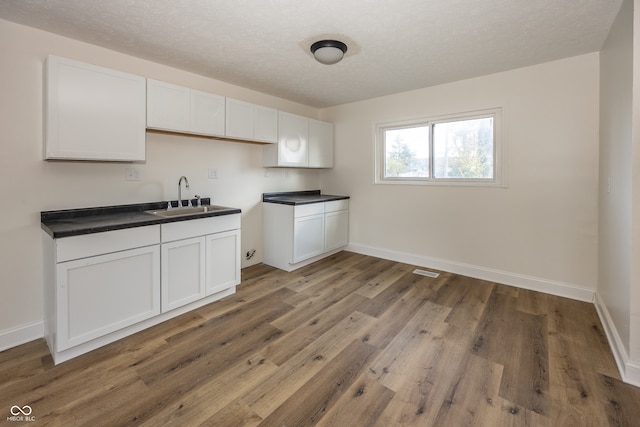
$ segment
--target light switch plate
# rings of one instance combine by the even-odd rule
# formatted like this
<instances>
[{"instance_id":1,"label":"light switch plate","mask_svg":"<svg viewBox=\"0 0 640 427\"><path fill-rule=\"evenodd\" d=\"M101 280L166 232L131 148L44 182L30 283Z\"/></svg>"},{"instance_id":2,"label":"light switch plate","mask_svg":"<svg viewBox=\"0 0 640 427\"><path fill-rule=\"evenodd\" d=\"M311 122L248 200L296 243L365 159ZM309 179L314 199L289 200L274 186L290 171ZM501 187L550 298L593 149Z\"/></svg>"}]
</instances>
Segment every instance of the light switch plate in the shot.
<instances>
[{"instance_id":1,"label":"light switch plate","mask_svg":"<svg viewBox=\"0 0 640 427\"><path fill-rule=\"evenodd\" d=\"M127 168L125 173L125 177L126 181L140 181L141 177L140 170L136 168Z\"/></svg>"}]
</instances>

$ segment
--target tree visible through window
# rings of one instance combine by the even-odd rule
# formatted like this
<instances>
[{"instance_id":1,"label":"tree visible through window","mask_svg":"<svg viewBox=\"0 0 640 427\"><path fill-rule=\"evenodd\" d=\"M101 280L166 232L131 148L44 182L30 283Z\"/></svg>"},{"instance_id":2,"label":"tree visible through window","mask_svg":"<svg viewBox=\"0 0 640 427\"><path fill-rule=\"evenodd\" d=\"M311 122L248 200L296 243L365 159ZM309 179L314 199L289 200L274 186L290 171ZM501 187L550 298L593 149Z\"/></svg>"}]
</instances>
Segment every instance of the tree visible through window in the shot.
<instances>
[{"instance_id":1,"label":"tree visible through window","mask_svg":"<svg viewBox=\"0 0 640 427\"><path fill-rule=\"evenodd\" d=\"M488 179L493 178L493 117L438 123L433 125L434 177L445 178Z\"/></svg>"},{"instance_id":2,"label":"tree visible through window","mask_svg":"<svg viewBox=\"0 0 640 427\"><path fill-rule=\"evenodd\" d=\"M429 177L428 147L429 131L428 127L422 126L413 127L394 129L390 129L385 132L385 159L385 175L391 177L405 177L410 176L425 177Z\"/></svg>"},{"instance_id":3,"label":"tree visible through window","mask_svg":"<svg viewBox=\"0 0 640 427\"><path fill-rule=\"evenodd\" d=\"M500 184L499 137L500 108L466 115L454 115L434 120L425 119L377 125L376 183L426 183L438 181L495 184Z\"/></svg>"}]
</instances>

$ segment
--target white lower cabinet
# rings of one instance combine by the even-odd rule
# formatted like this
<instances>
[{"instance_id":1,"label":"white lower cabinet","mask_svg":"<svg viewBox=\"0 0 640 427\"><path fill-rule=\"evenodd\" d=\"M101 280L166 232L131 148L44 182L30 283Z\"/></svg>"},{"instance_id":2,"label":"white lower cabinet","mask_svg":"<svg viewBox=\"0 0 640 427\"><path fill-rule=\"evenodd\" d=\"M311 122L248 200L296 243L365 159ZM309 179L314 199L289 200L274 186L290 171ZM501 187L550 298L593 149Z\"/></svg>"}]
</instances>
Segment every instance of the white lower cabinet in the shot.
<instances>
[{"instance_id":1,"label":"white lower cabinet","mask_svg":"<svg viewBox=\"0 0 640 427\"><path fill-rule=\"evenodd\" d=\"M241 252L240 241L240 229L233 230L209 235L205 237L206 247L206 287L205 292L207 296L236 285L240 283Z\"/></svg>"},{"instance_id":2,"label":"white lower cabinet","mask_svg":"<svg viewBox=\"0 0 640 427\"><path fill-rule=\"evenodd\" d=\"M205 246L204 237L199 237L161 244L161 259L162 271L161 278L162 312L166 312L197 300L205 296Z\"/></svg>"},{"instance_id":3,"label":"white lower cabinet","mask_svg":"<svg viewBox=\"0 0 640 427\"><path fill-rule=\"evenodd\" d=\"M298 216L298 209L294 209L294 214L293 253L293 264L321 254L325 251L324 242L324 234L325 226L324 213L319 213L302 216ZM323 208L323 204L316 204L319 208Z\"/></svg>"},{"instance_id":4,"label":"white lower cabinet","mask_svg":"<svg viewBox=\"0 0 640 427\"><path fill-rule=\"evenodd\" d=\"M315 203L296 206L269 202L263 203L263 263L288 271L292 271L330 254L346 246L348 242L348 199L335 201Z\"/></svg>"},{"instance_id":5,"label":"white lower cabinet","mask_svg":"<svg viewBox=\"0 0 640 427\"><path fill-rule=\"evenodd\" d=\"M54 283L47 283L47 337L52 351L61 352L160 314L160 242L159 225L55 239L45 239L45 258L50 264L49 273L44 277ZM52 272L54 277L48 277Z\"/></svg>"},{"instance_id":6,"label":"white lower cabinet","mask_svg":"<svg viewBox=\"0 0 640 427\"><path fill-rule=\"evenodd\" d=\"M64 350L152 317L160 313L159 271L160 259L158 246L156 245L59 263L57 269L57 351Z\"/></svg>"},{"instance_id":7,"label":"white lower cabinet","mask_svg":"<svg viewBox=\"0 0 640 427\"><path fill-rule=\"evenodd\" d=\"M54 239L43 231L43 245L45 292L45 336L55 363L59 363L234 293L236 285L240 283L240 213Z\"/></svg>"},{"instance_id":8,"label":"white lower cabinet","mask_svg":"<svg viewBox=\"0 0 640 427\"><path fill-rule=\"evenodd\" d=\"M325 213L325 250L331 250L346 246L348 242L348 221L349 211L347 209L335 211Z\"/></svg>"},{"instance_id":9,"label":"white lower cabinet","mask_svg":"<svg viewBox=\"0 0 640 427\"><path fill-rule=\"evenodd\" d=\"M161 225L162 241L162 312L166 312L234 286L240 283L240 214L169 223Z\"/></svg>"}]
</instances>

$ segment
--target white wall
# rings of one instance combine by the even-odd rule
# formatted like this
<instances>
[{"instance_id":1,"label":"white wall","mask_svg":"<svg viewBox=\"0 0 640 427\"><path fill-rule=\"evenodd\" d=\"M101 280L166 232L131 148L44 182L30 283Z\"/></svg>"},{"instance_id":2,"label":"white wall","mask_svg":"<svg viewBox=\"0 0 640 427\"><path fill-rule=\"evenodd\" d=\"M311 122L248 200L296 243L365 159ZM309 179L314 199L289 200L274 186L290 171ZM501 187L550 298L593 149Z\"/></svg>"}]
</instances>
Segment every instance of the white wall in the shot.
<instances>
[{"instance_id":1,"label":"white wall","mask_svg":"<svg viewBox=\"0 0 640 427\"><path fill-rule=\"evenodd\" d=\"M631 207L632 183L631 179L632 167L632 97L633 75L633 22L632 1L625 1L601 51L600 114L600 139L599 248L598 303L606 307L612 326L614 344L617 340L627 359L630 349L630 327L631 243L632 211Z\"/></svg>"},{"instance_id":2,"label":"white wall","mask_svg":"<svg viewBox=\"0 0 640 427\"><path fill-rule=\"evenodd\" d=\"M201 138L148 134L146 163L133 165L141 170L141 182L125 182L125 169L132 164L64 162L46 162L42 160L42 80L43 60L49 53L119 70L212 92L312 117L319 115L315 109L207 78L19 25L0 20L0 55L2 59L0 86L0 143L2 147L0 162L0 325L0 349L15 344L15 340L36 338L42 330L43 304L40 211L46 210L145 202L177 198L177 181L182 174L188 177L192 187L184 196L212 196L214 203L241 208L243 212L242 227L242 251L254 248L259 250L251 263L261 262L261 192L319 188L318 172L291 170L287 178L284 170L270 169L271 175L266 179L262 165L262 146L253 144L218 141ZM217 167L219 180L207 180L208 167Z\"/></svg>"},{"instance_id":3,"label":"white wall","mask_svg":"<svg viewBox=\"0 0 640 427\"><path fill-rule=\"evenodd\" d=\"M350 243L353 250L385 256L540 290L590 300L597 282L598 126L598 54L594 53L497 74L325 109L321 113L322 118L335 122L336 153L335 169L321 174L321 185L324 191L351 195L350 214ZM482 109L503 106L505 139L508 147L507 188L424 186L374 185L374 123Z\"/></svg>"},{"instance_id":4,"label":"white wall","mask_svg":"<svg viewBox=\"0 0 640 427\"><path fill-rule=\"evenodd\" d=\"M633 5L633 95L632 120L632 174L631 215L632 219L631 272L630 301L631 314L630 343L630 357L633 364L633 371L637 376L634 383L640 387L640 0L634 0Z\"/></svg>"}]
</instances>

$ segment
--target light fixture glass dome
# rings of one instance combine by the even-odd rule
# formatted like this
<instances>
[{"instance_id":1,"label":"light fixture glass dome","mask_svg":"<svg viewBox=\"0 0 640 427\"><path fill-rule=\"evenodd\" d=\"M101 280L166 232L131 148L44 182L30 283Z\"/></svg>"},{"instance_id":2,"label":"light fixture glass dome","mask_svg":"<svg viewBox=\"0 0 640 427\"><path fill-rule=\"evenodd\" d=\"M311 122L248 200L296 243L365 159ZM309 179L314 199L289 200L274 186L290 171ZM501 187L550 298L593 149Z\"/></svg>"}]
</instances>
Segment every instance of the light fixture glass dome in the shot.
<instances>
[{"instance_id":1,"label":"light fixture glass dome","mask_svg":"<svg viewBox=\"0 0 640 427\"><path fill-rule=\"evenodd\" d=\"M310 49L317 61L323 64L328 65L334 64L340 61L343 57L347 50L346 44L335 40L322 40L312 44Z\"/></svg>"}]
</instances>

